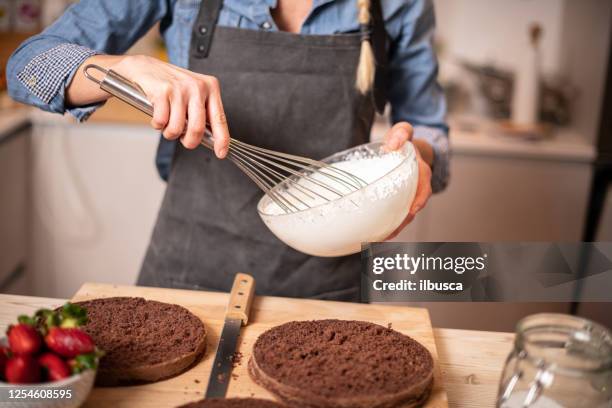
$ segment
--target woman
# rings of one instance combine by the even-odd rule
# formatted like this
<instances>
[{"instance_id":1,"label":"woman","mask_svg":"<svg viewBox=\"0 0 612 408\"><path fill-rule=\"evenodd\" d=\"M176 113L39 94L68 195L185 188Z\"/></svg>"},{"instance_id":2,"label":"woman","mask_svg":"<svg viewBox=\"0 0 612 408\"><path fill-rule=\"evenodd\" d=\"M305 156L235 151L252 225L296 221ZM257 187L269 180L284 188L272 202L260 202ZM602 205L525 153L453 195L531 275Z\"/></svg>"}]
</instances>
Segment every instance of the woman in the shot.
<instances>
[{"instance_id":1,"label":"woman","mask_svg":"<svg viewBox=\"0 0 612 408\"><path fill-rule=\"evenodd\" d=\"M151 125L162 132L157 158L158 169L168 186L138 281L142 285L196 289L229 290L234 273L241 271L254 274L261 294L348 300L359 300L359 255L339 258L314 258L296 251L279 242L260 221L255 209L261 191L228 160L216 160L206 149L197 149L207 122L213 127L215 157L222 159L227 155L229 135L255 145L318 159L368 140L374 112L389 101L394 125L386 137L389 148L396 149L411 139L417 148L420 175L417 196L401 229L416 215L433 192L443 189L447 181L448 147L444 97L436 82L437 64L432 48L434 17L431 1L367 0L144 0L123 2L107 0L81 0L44 32L27 40L13 55L8 64L9 90L14 99L54 112L69 112L83 121L109 96L83 76L83 66L93 62L138 82L155 107ZM149 57L120 55L157 22L165 39L171 64Z\"/></svg>"}]
</instances>

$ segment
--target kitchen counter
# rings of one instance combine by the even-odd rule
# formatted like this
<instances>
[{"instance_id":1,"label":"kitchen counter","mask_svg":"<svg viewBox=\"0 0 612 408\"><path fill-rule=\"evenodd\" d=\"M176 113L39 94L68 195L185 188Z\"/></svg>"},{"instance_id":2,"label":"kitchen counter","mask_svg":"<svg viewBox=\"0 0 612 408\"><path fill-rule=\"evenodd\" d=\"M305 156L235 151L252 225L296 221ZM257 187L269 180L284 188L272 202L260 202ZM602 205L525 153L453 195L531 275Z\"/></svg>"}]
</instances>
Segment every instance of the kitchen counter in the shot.
<instances>
[{"instance_id":1,"label":"kitchen counter","mask_svg":"<svg viewBox=\"0 0 612 408\"><path fill-rule=\"evenodd\" d=\"M30 114L31 110L27 108L23 108L2 109L0 111L0 142L15 135L21 130L29 126L30 126Z\"/></svg>"},{"instance_id":2,"label":"kitchen counter","mask_svg":"<svg viewBox=\"0 0 612 408\"><path fill-rule=\"evenodd\" d=\"M434 334L439 357L439 362L450 407L464 408L493 407L497 390L500 373L506 357L512 346L513 334L507 333L446 329L434 329ZM30 314L39 308L51 308L62 304L66 301L62 299L4 295L0 295L0 332L4 332L8 324L14 321L19 314Z\"/></svg>"},{"instance_id":3,"label":"kitchen counter","mask_svg":"<svg viewBox=\"0 0 612 408\"><path fill-rule=\"evenodd\" d=\"M519 158L560 161L578 163L591 163L596 155L595 146L580 134L571 128L559 128L554 130L552 136L541 140L531 141L501 135L491 129L492 125L481 119L479 124L467 129L463 126L458 125L455 120L450 120L450 141L453 154L476 155L495 157ZM150 117L135 109L128 107L122 102L115 98L111 98L89 118L86 123L101 125L139 125L149 128ZM25 108L27 109L14 109L22 111L17 115L12 113L8 115L9 120L7 125L0 123L0 136L3 128L11 123L11 117L17 118L21 121L46 122L72 124L77 122L69 115L61 116ZM377 116L371 132L373 141L382 138L390 127L386 117Z\"/></svg>"},{"instance_id":4,"label":"kitchen counter","mask_svg":"<svg viewBox=\"0 0 612 408\"><path fill-rule=\"evenodd\" d=\"M553 136L547 139L532 141L517 139L507 136L497 135L493 132L455 129L451 129L451 147L454 153L469 154L478 154L510 158L514 157L572 162L589 163L593 161L596 155L595 147L571 129L561 129L556 131Z\"/></svg>"},{"instance_id":5,"label":"kitchen counter","mask_svg":"<svg viewBox=\"0 0 612 408\"><path fill-rule=\"evenodd\" d=\"M491 124L478 126L468 129L463 128L450 121L450 146L454 155L475 155L487 157L518 158L540 160L548 160L572 163L591 163L596 155L595 146L574 130L570 128L563 128L555 129L550 137L532 141L503 135L493 129ZM372 139L383 138L390 125L382 117L378 117L372 128Z\"/></svg>"}]
</instances>

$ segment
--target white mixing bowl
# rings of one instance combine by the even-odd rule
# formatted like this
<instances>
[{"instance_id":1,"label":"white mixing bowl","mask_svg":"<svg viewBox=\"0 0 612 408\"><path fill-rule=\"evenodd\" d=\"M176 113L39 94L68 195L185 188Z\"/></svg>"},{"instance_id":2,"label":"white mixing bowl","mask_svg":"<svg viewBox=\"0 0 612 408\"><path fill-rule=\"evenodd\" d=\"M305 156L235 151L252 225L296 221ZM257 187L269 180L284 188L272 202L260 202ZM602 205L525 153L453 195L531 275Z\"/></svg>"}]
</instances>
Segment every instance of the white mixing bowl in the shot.
<instances>
[{"instance_id":1,"label":"white mixing bowl","mask_svg":"<svg viewBox=\"0 0 612 408\"><path fill-rule=\"evenodd\" d=\"M385 174L361 189L345 196L301 211L287 214L271 210L274 204L268 195L263 195L258 204L258 212L263 221L276 237L291 247L306 254L325 257L342 256L360 252L361 243L379 241L384 239L396 229L406 217L416 192L418 177L418 168L414 146L408 142L399 152L402 157L398 164ZM383 142L375 142L358 146L335 154L321 161L330 164L341 162L357 157L364 158L380 157L388 153L382 150ZM274 188L283 188L282 184Z\"/></svg>"}]
</instances>

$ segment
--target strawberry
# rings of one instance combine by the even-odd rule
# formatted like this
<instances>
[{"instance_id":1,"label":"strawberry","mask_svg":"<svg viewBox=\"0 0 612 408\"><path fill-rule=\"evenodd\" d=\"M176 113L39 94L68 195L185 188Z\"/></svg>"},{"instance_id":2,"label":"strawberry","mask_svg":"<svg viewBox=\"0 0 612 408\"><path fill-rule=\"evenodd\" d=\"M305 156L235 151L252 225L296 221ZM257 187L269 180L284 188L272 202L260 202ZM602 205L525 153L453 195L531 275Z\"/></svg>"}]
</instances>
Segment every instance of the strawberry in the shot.
<instances>
[{"instance_id":1,"label":"strawberry","mask_svg":"<svg viewBox=\"0 0 612 408\"><path fill-rule=\"evenodd\" d=\"M20 323L16 325L10 326L7 335L10 348L11 351L16 354L34 354L38 352L41 346L41 337L35 327L25 323Z\"/></svg>"},{"instance_id":2,"label":"strawberry","mask_svg":"<svg viewBox=\"0 0 612 408\"><path fill-rule=\"evenodd\" d=\"M40 381L40 366L36 360L30 355L16 355L7 360L5 371L6 378L9 383L18 384L23 384L36 383Z\"/></svg>"},{"instance_id":3,"label":"strawberry","mask_svg":"<svg viewBox=\"0 0 612 408\"><path fill-rule=\"evenodd\" d=\"M81 354L90 353L94 351L94 343L90 336L82 330L75 328L71 328L51 327L45 337L45 342L48 348L63 357L67 358L71 358Z\"/></svg>"},{"instance_id":4,"label":"strawberry","mask_svg":"<svg viewBox=\"0 0 612 408\"><path fill-rule=\"evenodd\" d=\"M8 361L9 352L8 348L4 347L5 346L0 346L0 380L4 379L4 375L7 359Z\"/></svg>"},{"instance_id":5,"label":"strawberry","mask_svg":"<svg viewBox=\"0 0 612 408\"><path fill-rule=\"evenodd\" d=\"M61 358L54 354L49 352L45 352L38 359L39 364L40 364L46 373L47 379L51 381L57 381L70 376L71 372L70 368L67 363L62 360Z\"/></svg>"}]
</instances>

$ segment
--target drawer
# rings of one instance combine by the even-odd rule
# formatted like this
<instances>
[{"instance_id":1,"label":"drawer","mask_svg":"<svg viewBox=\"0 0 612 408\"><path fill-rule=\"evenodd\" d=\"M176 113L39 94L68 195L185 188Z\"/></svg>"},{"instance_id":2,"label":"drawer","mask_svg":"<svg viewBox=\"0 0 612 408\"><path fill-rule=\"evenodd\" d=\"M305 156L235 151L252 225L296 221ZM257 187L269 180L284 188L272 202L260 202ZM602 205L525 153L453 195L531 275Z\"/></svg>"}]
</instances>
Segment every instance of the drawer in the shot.
<instances>
[{"instance_id":1,"label":"drawer","mask_svg":"<svg viewBox=\"0 0 612 408\"><path fill-rule=\"evenodd\" d=\"M15 272L23 273L26 259L27 245L28 183L28 162L29 128L20 131L16 134L0 140L0 293L5 291L4 285L8 284Z\"/></svg>"}]
</instances>

